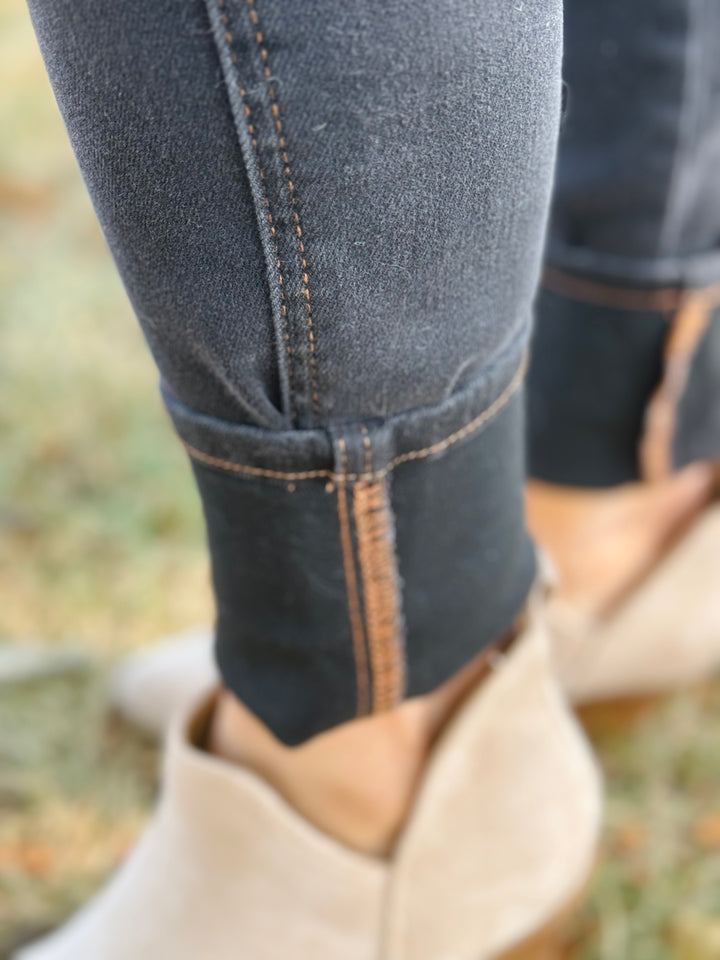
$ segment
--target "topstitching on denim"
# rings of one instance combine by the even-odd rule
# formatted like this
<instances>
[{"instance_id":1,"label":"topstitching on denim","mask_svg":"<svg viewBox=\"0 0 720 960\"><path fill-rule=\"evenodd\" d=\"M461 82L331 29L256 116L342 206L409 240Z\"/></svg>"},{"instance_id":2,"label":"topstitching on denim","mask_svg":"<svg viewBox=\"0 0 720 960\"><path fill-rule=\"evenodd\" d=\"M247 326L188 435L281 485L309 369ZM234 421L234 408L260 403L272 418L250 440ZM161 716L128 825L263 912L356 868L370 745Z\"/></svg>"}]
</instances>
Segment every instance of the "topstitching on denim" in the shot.
<instances>
[{"instance_id":1,"label":"topstitching on denim","mask_svg":"<svg viewBox=\"0 0 720 960\"><path fill-rule=\"evenodd\" d=\"M286 299L284 269L280 256L275 219L271 206L260 156L257 132L250 107L246 101L247 92L240 79L238 55L233 48L235 38L230 27L227 0L205 0L212 25L243 159L253 199L267 270L267 277L277 343L284 346L285 363L278 350L280 384L284 407L293 423L297 417L297 405L295 395L295 373Z\"/></svg>"},{"instance_id":2,"label":"topstitching on denim","mask_svg":"<svg viewBox=\"0 0 720 960\"><path fill-rule=\"evenodd\" d=\"M293 298L286 295L290 259L298 273L301 293L306 341L310 402L314 416L320 413L315 332L306 239L300 212L296 182L292 170L287 137L278 99L277 82L271 67L267 46L255 0L238 0L248 13L253 41L262 64L262 81L267 92L269 112L263 119L272 131L273 149L279 159L291 223L285 227L271 199L269 187L272 183L261 161L258 130L248 98L248 90L241 77L241 62L233 46L235 39L229 13L229 0L209 0L213 18L218 25L217 38L222 48L229 56L233 69L226 65L226 78L232 76L231 87L236 90L252 150L252 156L257 168L256 206L262 219L272 264L269 278L274 284L279 317L276 322L287 359L288 401L291 420L295 425L302 411L301 392L302 357L293 346ZM287 248L281 253L278 237L286 231L285 241L296 250L291 256ZM285 203L275 196L281 207Z\"/></svg>"},{"instance_id":3,"label":"topstitching on denim","mask_svg":"<svg viewBox=\"0 0 720 960\"><path fill-rule=\"evenodd\" d=\"M406 686L406 665L401 596L396 550L393 514L389 499L387 476L373 482L361 481L352 484L353 511L356 537L356 547L362 587L362 604L364 615L365 634L371 668L373 713L389 710L402 701Z\"/></svg>"},{"instance_id":4,"label":"topstitching on denim","mask_svg":"<svg viewBox=\"0 0 720 960\"><path fill-rule=\"evenodd\" d=\"M347 486L344 481L337 484L337 507L341 548L354 659L355 663L356 695L356 717L365 716L370 712L370 680L366 638L358 585L358 575L350 525L350 517ZM347 456L345 438L340 434L337 441L341 454L342 473L346 473Z\"/></svg>"},{"instance_id":5,"label":"topstitching on denim","mask_svg":"<svg viewBox=\"0 0 720 960\"><path fill-rule=\"evenodd\" d=\"M302 271L302 283L306 314L307 334L309 348L312 403L314 412L319 414L319 399L317 381L317 367L312 306L304 235L298 206L296 185L293 180L287 146L286 135L280 113L277 94L256 6L256 0L245 0L255 32L255 37L263 63L263 70L271 105L271 110L277 137L277 145L283 164L283 169L292 211L295 232Z\"/></svg>"},{"instance_id":6,"label":"topstitching on denim","mask_svg":"<svg viewBox=\"0 0 720 960\"><path fill-rule=\"evenodd\" d=\"M405 452L392 459L385 467L360 473L348 473L325 469L286 472L242 464L209 455L183 440L184 446L192 458L202 463L243 476L292 482L325 478L332 483L339 482L374 481L381 479L401 464L443 453L446 449L470 436L494 417L509 401L524 383L529 358L526 350L512 378L500 395L486 408L466 424L441 440L426 447Z\"/></svg>"}]
</instances>

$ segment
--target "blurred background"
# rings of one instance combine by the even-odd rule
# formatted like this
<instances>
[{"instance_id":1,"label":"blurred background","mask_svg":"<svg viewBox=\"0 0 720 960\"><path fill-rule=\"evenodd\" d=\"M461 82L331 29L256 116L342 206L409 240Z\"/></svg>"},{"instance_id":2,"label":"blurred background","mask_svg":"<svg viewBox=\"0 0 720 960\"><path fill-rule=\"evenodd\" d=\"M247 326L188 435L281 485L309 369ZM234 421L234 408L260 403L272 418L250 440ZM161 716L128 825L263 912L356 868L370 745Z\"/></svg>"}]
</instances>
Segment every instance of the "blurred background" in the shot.
<instances>
[{"instance_id":1,"label":"blurred background","mask_svg":"<svg viewBox=\"0 0 720 960\"><path fill-rule=\"evenodd\" d=\"M132 845L151 806L157 784L156 749L105 710L107 674L121 655L172 631L211 620L211 602L199 507L184 453L172 433L158 397L155 372L100 234L56 109L22 0L0 0L0 960L17 939L56 924L89 896ZM604 845L589 898L568 941L567 957L576 960L720 960L720 682L638 714L629 729L598 728L598 744L609 787Z\"/></svg>"},{"instance_id":2,"label":"blurred background","mask_svg":"<svg viewBox=\"0 0 720 960\"><path fill-rule=\"evenodd\" d=\"M158 397L155 372L97 226L48 84L23 1L0 0L0 957L20 932L52 924L84 900L131 845L153 798L156 776L154 750L104 717L104 685L108 666L125 652L177 628L211 620L211 601L199 508L184 452L174 439Z\"/></svg>"}]
</instances>

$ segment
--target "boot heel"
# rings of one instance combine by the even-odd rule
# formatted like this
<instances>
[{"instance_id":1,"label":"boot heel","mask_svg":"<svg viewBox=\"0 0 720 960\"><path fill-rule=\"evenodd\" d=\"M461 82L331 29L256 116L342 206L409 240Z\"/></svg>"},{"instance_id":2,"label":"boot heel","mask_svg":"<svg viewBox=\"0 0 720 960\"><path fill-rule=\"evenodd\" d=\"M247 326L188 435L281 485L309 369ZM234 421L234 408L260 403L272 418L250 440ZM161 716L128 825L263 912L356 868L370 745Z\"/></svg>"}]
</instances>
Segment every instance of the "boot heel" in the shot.
<instances>
[{"instance_id":1,"label":"boot heel","mask_svg":"<svg viewBox=\"0 0 720 960\"><path fill-rule=\"evenodd\" d=\"M632 733L648 718L661 709L672 696L673 692L658 692L660 693L608 699L577 706L575 712L586 733L590 739L595 741L614 736ZM714 693L713 681L701 681L686 688L685 692L701 703Z\"/></svg>"},{"instance_id":2,"label":"boot heel","mask_svg":"<svg viewBox=\"0 0 720 960\"><path fill-rule=\"evenodd\" d=\"M555 928L540 932L536 936L519 945L511 951L503 954L497 960L563 960L566 956L566 944L561 930Z\"/></svg>"},{"instance_id":3,"label":"boot heel","mask_svg":"<svg viewBox=\"0 0 720 960\"><path fill-rule=\"evenodd\" d=\"M586 896L587 883L578 895L547 924L531 936L497 958L497 960L567 960L570 940L569 934L572 921L580 908Z\"/></svg>"},{"instance_id":4,"label":"boot heel","mask_svg":"<svg viewBox=\"0 0 720 960\"><path fill-rule=\"evenodd\" d=\"M576 708L576 714L586 733L591 740L595 741L633 732L650 716L659 709L668 700L668 695L663 693L650 695L611 699L590 703Z\"/></svg>"}]
</instances>

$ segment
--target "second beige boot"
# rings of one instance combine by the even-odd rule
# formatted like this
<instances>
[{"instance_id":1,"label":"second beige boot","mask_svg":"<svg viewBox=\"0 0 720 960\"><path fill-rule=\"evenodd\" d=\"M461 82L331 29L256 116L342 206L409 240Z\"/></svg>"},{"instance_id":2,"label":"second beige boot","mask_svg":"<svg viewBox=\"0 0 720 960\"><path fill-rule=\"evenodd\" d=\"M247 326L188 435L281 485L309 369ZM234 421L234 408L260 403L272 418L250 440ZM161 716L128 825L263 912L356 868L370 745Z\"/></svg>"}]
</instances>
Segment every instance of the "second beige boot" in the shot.
<instances>
[{"instance_id":1,"label":"second beige boot","mask_svg":"<svg viewBox=\"0 0 720 960\"><path fill-rule=\"evenodd\" d=\"M572 702L577 706L651 696L694 685L708 678L720 665L720 506L716 502L702 514L687 533L625 601L609 613L601 616L588 615L557 597L549 601L547 615L559 679Z\"/></svg>"}]
</instances>

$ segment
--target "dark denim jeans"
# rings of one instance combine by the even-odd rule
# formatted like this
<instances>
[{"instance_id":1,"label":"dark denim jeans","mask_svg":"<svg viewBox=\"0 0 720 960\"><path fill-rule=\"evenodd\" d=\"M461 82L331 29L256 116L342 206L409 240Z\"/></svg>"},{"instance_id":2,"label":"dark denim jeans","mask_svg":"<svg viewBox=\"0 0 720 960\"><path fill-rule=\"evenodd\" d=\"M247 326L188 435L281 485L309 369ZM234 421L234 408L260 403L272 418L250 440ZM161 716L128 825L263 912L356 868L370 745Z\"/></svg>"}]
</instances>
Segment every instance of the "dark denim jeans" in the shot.
<instances>
[{"instance_id":1,"label":"dark denim jeans","mask_svg":"<svg viewBox=\"0 0 720 960\"><path fill-rule=\"evenodd\" d=\"M29 0L53 86L103 229L160 370L165 401L192 461L206 516L218 610L217 651L224 681L287 742L295 743L346 719L391 707L403 698L431 690L511 627L534 577L534 553L523 524L524 446L523 385L532 310L550 204L560 118L562 29L561 0L500 4L484 0L351 0L159 0L151 5L137 0ZM718 120L702 110L674 119L675 95L689 85L691 8L712 19L715 0L648 0L625 7L614 0L571 0L568 23L570 106L563 136L549 256L564 292L542 294L530 399L532 450L538 473L574 482L581 459L562 439L584 415L590 431L597 380L616 376L607 349L615 350L628 380L613 395L608 458L640 442L636 413L663 381L662 344L667 320L595 319L598 308L566 293L569 281L656 286L671 262L679 268L669 281L683 287L713 280L720 224L709 203ZM700 28L702 97L717 111L717 39ZM669 180L648 167L668 162L673 171L673 214L651 222L646 207L667 202ZM586 482L602 482L612 473L590 438ZM646 176L618 176L625 163L647 166ZM577 357L585 357L592 371L578 378ZM696 165L695 138L708 147ZM708 264L705 274L689 269L689 261Z\"/></svg>"},{"instance_id":2,"label":"dark denim jeans","mask_svg":"<svg viewBox=\"0 0 720 960\"><path fill-rule=\"evenodd\" d=\"M693 460L718 457L720 447L720 2L709 0L567 0L565 8L565 78L570 93L562 130L543 285L539 295L529 387L530 461L533 474L555 482L599 486L656 476Z\"/></svg>"}]
</instances>

